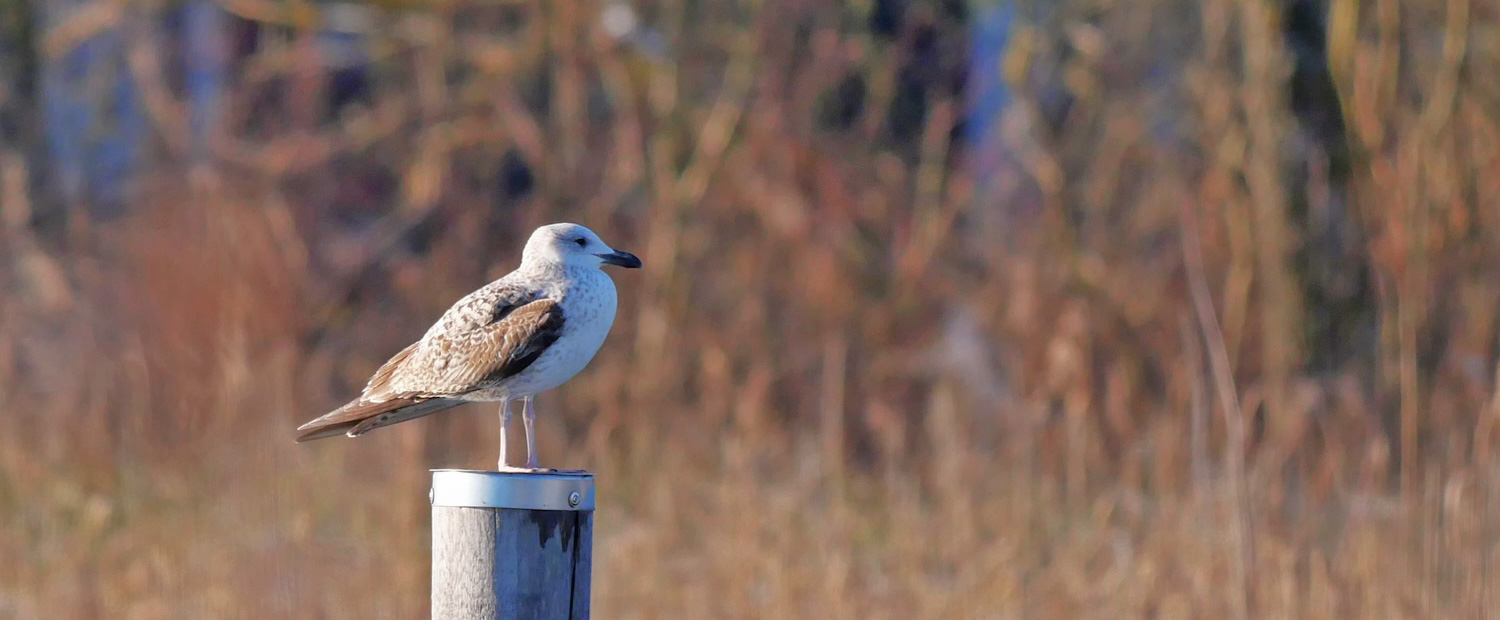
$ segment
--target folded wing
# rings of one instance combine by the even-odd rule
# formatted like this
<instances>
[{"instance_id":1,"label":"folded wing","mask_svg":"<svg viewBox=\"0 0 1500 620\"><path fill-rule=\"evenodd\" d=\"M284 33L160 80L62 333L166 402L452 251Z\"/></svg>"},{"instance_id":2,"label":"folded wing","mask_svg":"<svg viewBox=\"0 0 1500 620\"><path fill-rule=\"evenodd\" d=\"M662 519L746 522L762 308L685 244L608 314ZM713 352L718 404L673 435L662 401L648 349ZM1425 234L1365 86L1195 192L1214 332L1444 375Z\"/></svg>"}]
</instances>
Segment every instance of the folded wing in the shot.
<instances>
[{"instance_id":1,"label":"folded wing","mask_svg":"<svg viewBox=\"0 0 1500 620\"><path fill-rule=\"evenodd\" d=\"M465 393L496 386L527 368L558 339L565 319L555 299L531 299L527 296L510 295L497 298L466 299L448 313L442 322L416 343L399 352L375 372L359 398L298 428L298 442L345 434L353 437L373 429L435 413L462 403Z\"/></svg>"}]
</instances>

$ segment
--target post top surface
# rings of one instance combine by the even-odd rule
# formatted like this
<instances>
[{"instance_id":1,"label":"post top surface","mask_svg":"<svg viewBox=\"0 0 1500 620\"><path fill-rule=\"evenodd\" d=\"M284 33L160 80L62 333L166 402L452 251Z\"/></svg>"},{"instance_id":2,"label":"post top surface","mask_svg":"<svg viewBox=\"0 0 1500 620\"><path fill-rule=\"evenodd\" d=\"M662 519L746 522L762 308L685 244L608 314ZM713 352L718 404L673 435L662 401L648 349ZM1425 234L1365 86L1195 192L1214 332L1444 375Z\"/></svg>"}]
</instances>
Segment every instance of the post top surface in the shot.
<instances>
[{"instance_id":1,"label":"post top surface","mask_svg":"<svg viewBox=\"0 0 1500 620\"><path fill-rule=\"evenodd\" d=\"M433 469L430 499L434 507L470 507L533 510L555 510L594 511L594 475L589 472L506 472L451 469Z\"/></svg>"}]
</instances>

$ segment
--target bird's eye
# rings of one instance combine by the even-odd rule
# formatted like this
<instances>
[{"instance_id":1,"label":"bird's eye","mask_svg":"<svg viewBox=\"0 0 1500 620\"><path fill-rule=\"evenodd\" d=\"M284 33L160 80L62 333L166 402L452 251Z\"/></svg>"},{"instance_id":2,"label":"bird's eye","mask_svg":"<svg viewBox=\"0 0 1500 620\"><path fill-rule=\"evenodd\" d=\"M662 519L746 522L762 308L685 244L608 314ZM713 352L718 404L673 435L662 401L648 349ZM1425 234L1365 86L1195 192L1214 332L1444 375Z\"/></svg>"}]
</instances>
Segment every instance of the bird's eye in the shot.
<instances>
[{"instance_id":1,"label":"bird's eye","mask_svg":"<svg viewBox=\"0 0 1500 620\"><path fill-rule=\"evenodd\" d=\"M587 247L587 240L582 237L577 238L573 241L580 247Z\"/></svg>"}]
</instances>

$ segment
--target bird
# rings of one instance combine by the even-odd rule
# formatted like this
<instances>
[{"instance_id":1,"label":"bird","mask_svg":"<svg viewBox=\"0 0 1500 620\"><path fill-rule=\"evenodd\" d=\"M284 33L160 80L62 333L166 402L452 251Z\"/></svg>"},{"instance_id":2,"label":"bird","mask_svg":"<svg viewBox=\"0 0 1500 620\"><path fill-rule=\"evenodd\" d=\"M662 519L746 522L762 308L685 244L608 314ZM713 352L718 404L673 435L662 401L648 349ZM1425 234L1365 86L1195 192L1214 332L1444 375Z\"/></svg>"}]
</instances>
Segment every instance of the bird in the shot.
<instances>
[{"instance_id":1,"label":"bird","mask_svg":"<svg viewBox=\"0 0 1500 620\"><path fill-rule=\"evenodd\" d=\"M459 299L415 342L394 355L374 372L359 396L340 407L297 428L299 443L343 434L353 438L375 429L429 415L468 402L499 402L499 472L542 472L535 450L535 395L558 387L579 373L597 353L611 328L617 307L617 292L612 278L602 270L606 264L635 270L643 264L635 255L609 247L592 230L575 223L557 223L536 228L525 245L517 269ZM507 456L507 427L511 417L510 404L521 399L527 457L524 467L511 466Z\"/></svg>"}]
</instances>

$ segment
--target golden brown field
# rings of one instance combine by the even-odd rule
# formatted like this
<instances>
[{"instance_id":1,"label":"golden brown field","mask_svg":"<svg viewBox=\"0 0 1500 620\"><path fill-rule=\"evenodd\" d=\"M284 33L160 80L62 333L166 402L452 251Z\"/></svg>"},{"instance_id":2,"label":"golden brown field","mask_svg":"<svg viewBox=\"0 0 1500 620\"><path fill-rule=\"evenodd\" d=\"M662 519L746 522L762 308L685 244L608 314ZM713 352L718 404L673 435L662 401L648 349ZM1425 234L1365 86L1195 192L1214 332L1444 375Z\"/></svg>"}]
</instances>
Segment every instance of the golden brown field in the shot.
<instances>
[{"instance_id":1,"label":"golden brown field","mask_svg":"<svg viewBox=\"0 0 1500 620\"><path fill-rule=\"evenodd\" d=\"M1281 3L1245 0L1022 3L999 71L1014 98L984 143L965 137L965 29L988 5L912 0L897 27L882 31L871 3L663 1L635 4L639 36L614 38L600 18L608 2L374 2L368 78L351 97L312 35L330 19L325 3L225 0L219 6L259 37L230 62L231 87L207 154L192 152L182 95L147 23L168 3L93 2L59 24L34 29L33 67L102 29L127 29L126 70L141 84L151 148L121 215L104 216L60 196L34 156L41 137L25 115L0 125L0 619L31 620L199 618L413 618L427 615L427 468L493 466L495 410L475 405L352 440L293 444L293 428L352 397L374 368L424 330L454 299L511 268L531 227L578 220L644 260L645 270L615 273L622 309L606 347L579 378L539 399L542 462L599 474L593 606L597 618L1500 618L1500 454L1500 6L1472 0L1331 0L1327 5L1326 74L1299 69ZM0 31L15 30L37 3L0 0ZM26 88L7 84L0 111L26 110Z\"/></svg>"}]
</instances>

